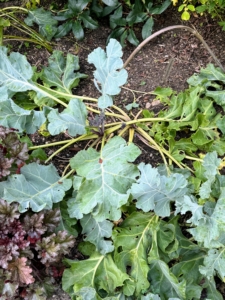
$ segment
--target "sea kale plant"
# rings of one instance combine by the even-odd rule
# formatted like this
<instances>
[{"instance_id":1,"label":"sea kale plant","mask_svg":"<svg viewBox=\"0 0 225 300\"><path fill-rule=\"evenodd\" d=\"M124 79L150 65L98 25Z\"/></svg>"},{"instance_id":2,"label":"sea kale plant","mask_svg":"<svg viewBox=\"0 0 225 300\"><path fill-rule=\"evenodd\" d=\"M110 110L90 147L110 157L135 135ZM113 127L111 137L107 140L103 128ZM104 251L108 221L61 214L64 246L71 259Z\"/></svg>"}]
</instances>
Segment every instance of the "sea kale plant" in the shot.
<instances>
[{"instance_id":1,"label":"sea kale plant","mask_svg":"<svg viewBox=\"0 0 225 300\"><path fill-rule=\"evenodd\" d=\"M21 167L19 174L12 174L0 183L0 192L4 222L2 236L10 251L9 255L2 250L5 258L1 273L6 284L2 290L17 279L17 284L31 284L37 274L32 267L33 260L32 255L48 269L50 263L58 261L53 253L63 256L75 241L60 231L54 230L50 216L58 211L61 227L71 233L79 235L80 242L77 248L83 259L64 258L65 269L62 279L62 287L73 299L167 300L198 300L203 295L212 300L223 300L222 295L216 286L216 281L224 281L225 273L225 224L224 220L225 196L225 176L220 173L224 166L225 140L224 93L225 74L222 69L210 64L188 80L189 88L179 93L169 88L158 88L150 93L165 106L157 116L149 110L138 111L135 115L114 105L114 96L120 93L121 87L127 82L128 74L122 60L122 46L112 38L105 50L98 48L88 55L88 62L95 66L94 83L100 94L98 99L73 94L73 89L85 75L79 73L78 58L70 54L66 56L55 50L49 60L49 65L44 67L41 73L36 74L23 55L13 52L9 55L3 46L0 50L0 90L1 94L0 125L25 135L34 133L44 124L51 136L65 132L70 139L48 144L29 146L29 150L61 145L45 162L50 161L60 151L80 141L85 147L73 156L61 177L53 164L40 164L36 161L30 162ZM148 163L134 164L140 155L139 140L160 153L163 164L154 168ZM15 278L12 271L20 265L28 279ZM18 101L18 93L22 93L26 102ZM27 108L27 98L30 105L34 105L35 109ZM4 217L4 211L9 211L8 217ZM60 111L54 107L60 103Z\"/></svg>"}]
</instances>

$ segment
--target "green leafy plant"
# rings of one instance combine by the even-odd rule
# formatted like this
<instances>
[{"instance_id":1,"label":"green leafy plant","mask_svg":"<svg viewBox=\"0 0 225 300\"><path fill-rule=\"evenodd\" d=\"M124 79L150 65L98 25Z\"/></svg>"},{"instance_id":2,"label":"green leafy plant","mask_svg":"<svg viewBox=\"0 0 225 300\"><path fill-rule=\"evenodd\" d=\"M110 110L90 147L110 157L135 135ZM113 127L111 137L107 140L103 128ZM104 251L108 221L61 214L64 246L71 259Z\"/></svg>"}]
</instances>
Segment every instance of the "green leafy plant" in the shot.
<instances>
[{"instance_id":1,"label":"green leafy plant","mask_svg":"<svg viewBox=\"0 0 225 300\"><path fill-rule=\"evenodd\" d=\"M110 15L110 27L113 29L111 35L110 33L109 38L115 38L119 39L122 46L124 46L126 40L132 44L136 46L140 43L136 36L134 29L135 24L140 23L144 23L142 30L142 38L145 39L151 35L154 24L153 16L163 13L167 9L170 4L170 1L163 1L163 3L158 5L154 5L153 1L143 1L135 0L134 4L130 5L130 11L128 15L124 17L123 9L123 5L121 3L118 7L114 12L114 13Z\"/></svg>"},{"instance_id":2,"label":"green leafy plant","mask_svg":"<svg viewBox=\"0 0 225 300\"><path fill-rule=\"evenodd\" d=\"M181 16L182 20L186 20L186 21L190 19L190 15L189 11L192 12L196 11L195 10L195 6L191 4L189 4L183 3L185 4L180 5L178 9L179 12L182 12Z\"/></svg>"},{"instance_id":3,"label":"green leafy plant","mask_svg":"<svg viewBox=\"0 0 225 300\"><path fill-rule=\"evenodd\" d=\"M15 16L15 14L28 14L29 10L22 7L16 7L12 6L14 7L8 7L0 9L0 46L2 46L4 42L12 40L24 41L34 43L44 47L50 52L52 51L52 48L49 42L29 26L26 25L22 20ZM23 36L16 36L8 35L4 34L4 30L6 27L10 27L11 26L21 32L22 32Z\"/></svg>"},{"instance_id":4,"label":"green leafy plant","mask_svg":"<svg viewBox=\"0 0 225 300\"><path fill-rule=\"evenodd\" d=\"M74 72L77 61L74 56L68 56L66 60L59 51L52 54L48 66L38 76L40 80L36 82L33 70L24 56L14 52L7 56L6 48L1 48L1 54L4 59L0 61L0 86L2 97L0 112L0 125L7 127L13 126L20 132L33 133L44 123L50 134L55 135L65 131L72 139L54 143L28 147L31 150L58 145L64 145L49 157L46 162L50 160L60 151L79 141L89 141L89 148L80 151L71 158L61 177L52 163L46 166L33 162L20 167L20 174L13 174L0 183L0 197L9 203L16 202L20 213L24 213L30 209L36 214L42 214L44 210L50 211L58 205L62 214L61 221L67 230L74 232L74 224L78 223L77 230L83 237L78 250L85 256L83 260L64 259L66 269L63 274L63 289L74 299L126 299L130 300L163 299L200 299L203 292L207 293L207 298L221 300L222 296L216 288L215 279L223 280L225 271L219 266L224 264L224 224L222 212L224 205L224 176L219 173L225 162L217 156L225 153L224 127L224 116L216 111L219 107L222 112L224 108L224 84L225 76L222 69L209 65L198 74L188 80L190 87L180 94L167 88L158 88L151 93L164 104L164 110L157 116L145 110L134 116L113 104L113 97L119 93L122 85L126 83L128 75L125 67L140 48L138 48L124 64L122 60L122 46L112 38L104 51L100 48L95 49L88 57L88 62L95 65L94 82L100 94L98 99L82 96L74 95L72 89L83 76ZM135 132L136 137L160 153L164 164L156 168L144 163L136 165L135 161L142 152L133 142ZM18 92L30 95L30 101L41 107L40 111L20 107L17 96ZM157 35L168 30L179 28L189 28L184 26L173 26L156 33L139 46L142 46ZM36 251L40 251L50 242L48 238L37 245ZM54 107L54 103L62 104L64 111ZM201 36L192 29L188 29L201 40ZM87 117L89 111L95 114L95 118ZM212 52L215 61L220 64Z\"/></svg>"},{"instance_id":5,"label":"green leafy plant","mask_svg":"<svg viewBox=\"0 0 225 300\"><path fill-rule=\"evenodd\" d=\"M106 245L105 250L109 250L107 254L97 248L98 252L94 252L89 243L79 248L90 258L80 261L64 260L69 267L63 273L63 288L71 295L72 299L84 299L86 294L92 295L92 299L109 299L113 298L120 299L200 299L203 289L207 294L208 299L222 299L221 295L216 289L214 278L216 274L222 281L224 276L221 266L224 262L224 252L223 235L224 235L222 210L224 200L223 189L218 188L223 184L223 175L218 174L218 167L221 161L217 157L216 152L206 154L201 167L201 175L204 179L199 178L200 164L196 170L197 177L200 181L200 188L195 193L191 184L192 177L175 169L169 177L163 168L153 168L148 164L141 163L138 167L140 172L139 179L131 185L129 192L131 199L123 209L123 220L120 225L113 228L111 233L114 251ZM179 215L183 214L190 212L185 231L189 232L193 238L189 239L183 235L180 226L182 222ZM175 203L175 210L171 211L171 203ZM205 200L200 205L199 197ZM95 208L93 214L95 219ZM205 193L209 187L209 192Z\"/></svg>"},{"instance_id":6,"label":"green leafy plant","mask_svg":"<svg viewBox=\"0 0 225 300\"><path fill-rule=\"evenodd\" d=\"M95 29L98 27L98 23L90 16L90 11L88 8L88 6L90 2L89 0L81 1L75 1L69 0L68 3L68 9L65 10L65 12L58 13L56 19L61 20L59 21L64 21L62 25L58 27L58 29L55 37L61 37L65 35L71 30L77 40L80 40L84 38L84 32L83 28Z\"/></svg>"},{"instance_id":7,"label":"green leafy plant","mask_svg":"<svg viewBox=\"0 0 225 300\"><path fill-rule=\"evenodd\" d=\"M154 16L163 13L171 3L170 0L166 0L161 3L156 4L152 1L143 1L137 0L132 4L128 2L124 3L117 0L93 1L88 0L76 1L69 0L66 8L61 11L57 11L53 12L39 8L28 11L28 17L24 20L27 25L31 26L37 23L40 33L49 40L53 38L60 38L66 35L71 31L76 39L80 40L84 38L84 29L86 28L94 30L94 29L98 28L98 19L104 17L109 16L110 24L112 31L108 38L118 38L123 47L127 41L134 45L138 45L139 43L134 30L134 25L138 23L143 24L142 31L142 38L144 39L151 35L152 29L154 25ZM127 15L127 9L129 12Z\"/></svg>"},{"instance_id":8,"label":"green leafy plant","mask_svg":"<svg viewBox=\"0 0 225 300\"><path fill-rule=\"evenodd\" d=\"M198 13L201 14L208 13L214 18L221 20L217 23L222 26L223 30L225 29L225 22L223 19L223 14L225 7L225 1L223 0L216 0L218 1L210 0L185 0L183 1L179 1L179 2L183 3L178 7L178 11L182 12L181 17L184 20L189 20L192 12ZM173 3L173 5L177 5L178 1L178 0L171 0Z\"/></svg>"}]
</instances>

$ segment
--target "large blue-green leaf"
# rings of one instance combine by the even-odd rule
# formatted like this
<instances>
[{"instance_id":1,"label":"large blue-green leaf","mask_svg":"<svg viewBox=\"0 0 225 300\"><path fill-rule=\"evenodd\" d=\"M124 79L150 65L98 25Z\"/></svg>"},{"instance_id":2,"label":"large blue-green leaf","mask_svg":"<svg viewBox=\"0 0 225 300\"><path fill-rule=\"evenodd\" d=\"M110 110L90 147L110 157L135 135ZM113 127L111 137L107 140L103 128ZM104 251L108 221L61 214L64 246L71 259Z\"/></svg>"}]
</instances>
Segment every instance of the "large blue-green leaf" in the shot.
<instances>
[{"instance_id":1,"label":"large blue-green leaf","mask_svg":"<svg viewBox=\"0 0 225 300\"><path fill-rule=\"evenodd\" d=\"M217 157L217 153L215 151L211 153L207 153L203 161L202 165L204 169L204 176L206 177L207 181L204 182L201 186L199 192L199 196L200 194L201 198L206 199L210 197L211 190L211 186L215 180L215 177L218 171L218 168L222 160Z\"/></svg>"},{"instance_id":2,"label":"large blue-green leaf","mask_svg":"<svg viewBox=\"0 0 225 300\"><path fill-rule=\"evenodd\" d=\"M220 249L210 249L207 254L208 255L204 258L204 262L202 266L200 266L199 270L201 274L202 274L210 280L217 274L221 279L223 282L225 279L225 247L224 247Z\"/></svg>"},{"instance_id":3,"label":"large blue-green leaf","mask_svg":"<svg viewBox=\"0 0 225 300\"><path fill-rule=\"evenodd\" d=\"M176 213L181 212L179 213L184 214L188 211L192 213L192 216L187 222L192 224L194 227L188 230L198 242L203 244L207 248L220 247L223 243L225 227L224 213L225 207L225 188L221 187L221 193L219 198L215 204L209 209L209 205L205 204L204 206L197 203L197 201L194 196L186 196L181 200L176 201Z\"/></svg>"},{"instance_id":4,"label":"large blue-green leaf","mask_svg":"<svg viewBox=\"0 0 225 300\"><path fill-rule=\"evenodd\" d=\"M104 255L105 254L113 251L114 250L114 246L113 246L111 241L109 240L105 240L105 238L110 238L112 235L112 231L113 223L107 220L105 220L102 222L98 222L93 218L91 214L87 215L85 215L80 221L82 228L82 232L85 236L84 240L93 243L96 247L97 251Z\"/></svg>"},{"instance_id":5,"label":"large blue-green leaf","mask_svg":"<svg viewBox=\"0 0 225 300\"><path fill-rule=\"evenodd\" d=\"M111 139L104 147L100 153L91 148L81 151L73 158L70 161L71 168L76 170L77 174L84 178L77 192L77 196L73 199L73 203L70 203L70 209L71 211L73 206L75 211L79 212L78 216L74 215L74 217L81 218L83 214L87 214L92 213L98 222L100 222L106 219L117 220L121 217L121 212L120 207L128 201L129 195L127 192L131 185L135 180L139 173L136 166L129 163L134 161L140 153L138 147L133 144L127 145L125 140L118 136Z\"/></svg>"},{"instance_id":6,"label":"large blue-green leaf","mask_svg":"<svg viewBox=\"0 0 225 300\"><path fill-rule=\"evenodd\" d=\"M32 134L44 123L46 119L45 116L44 111L25 110L16 105L10 98L8 101L4 101L0 102L0 125L4 126L5 127L17 129L19 132L23 132L25 129L28 134Z\"/></svg>"},{"instance_id":7,"label":"large blue-green leaf","mask_svg":"<svg viewBox=\"0 0 225 300\"><path fill-rule=\"evenodd\" d=\"M141 173L141 177L136 181L138 182L133 184L130 191L133 196L137 200L136 207L146 212L153 209L158 216L165 217L170 215L170 203L183 198L188 190L188 183L184 176L184 175L176 173L172 174L169 176L160 175L157 169L143 163L141 163L138 167Z\"/></svg>"},{"instance_id":8,"label":"large blue-green leaf","mask_svg":"<svg viewBox=\"0 0 225 300\"><path fill-rule=\"evenodd\" d=\"M71 179L66 179L62 180L62 184L59 184L60 178L55 167L52 165L45 166L35 163L31 163L21 168L21 174L9 176L6 181L0 183L2 189L4 189L3 199L9 202L18 202L20 212L24 212L30 208L36 212L40 211L44 209L51 209L53 204L58 202L62 200L65 195L65 191L67 191L71 186Z\"/></svg>"},{"instance_id":9,"label":"large blue-green leaf","mask_svg":"<svg viewBox=\"0 0 225 300\"><path fill-rule=\"evenodd\" d=\"M4 87L4 91L7 92L9 97L10 97L17 92L27 91L28 90L32 90L33 88L31 81L33 75L33 71L25 56L19 53L13 52L7 57L7 48L0 46L0 87ZM0 90L3 91L3 89Z\"/></svg>"},{"instance_id":10,"label":"large blue-green leaf","mask_svg":"<svg viewBox=\"0 0 225 300\"><path fill-rule=\"evenodd\" d=\"M121 69L123 66L123 62L121 58L122 56L122 48L120 44L114 39L109 39L111 40L106 48L106 52L100 48L95 49L88 57L88 62L95 64L96 70L94 73L94 82L96 87L102 94L98 101L99 107L103 109L109 106L113 106L113 100L112 96L117 94L121 91L120 86L126 83L128 75L126 69Z\"/></svg>"},{"instance_id":11,"label":"large blue-green leaf","mask_svg":"<svg viewBox=\"0 0 225 300\"><path fill-rule=\"evenodd\" d=\"M211 215L205 214L204 215L198 222L194 223L192 223L198 227L196 227L188 230L194 237L196 241L197 241L204 244L204 247L208 248L219 247L224 243L223 241L223 237L225 229L225 221L224 217L225 203L225 188L221 188L221 194L219 198L216 203L215 207Z\"/></svg>"},{"instance_id":12,"label":"large blue-green leaf","mask_svg":"<svg viewBox=\"0 0 225 300\"><path fill-rule=\"evenodd\" d=\"M188 212L188 211L192 213L192 217L186 221L189 223L198 224L199 220L204 218L205 216L204 212L203 211L203 205L199 205L197 200L194 196L190 195L191 196L186 195L181 199L176 199L176 209L175 214L179 214L177 213L184 214Z\"/></svg>"},{"instance_id":13,"label":"large blue-green leaf","mask_svg":"<svg viewBox=\"0 0 225 300\"><path fill-rule=\"evenodd\" d=\"M163 300L167 300L168 296L177 298L179 296L178 300L179 299L183 299L182 300L186 299L185 295L185 291L186 287L185 280L179 282L175 275L171 272L167 264L163 261L159 259L154 259L156 260L152 260L150 266L151 270L150 275L150 280L152 285L152 289L156 291L161 295L161 299Z\"/></svg>"},{"instance_id":14,"label":"large blue-green leaf","mask_svg":"<svg viewBox=\"0 0 225 300\"><path fill-rule=\"evenodd\" d=\"M77 72L80 68L79 63L79 58L76 56L68 53L66 59L64 56L62 51L55 50L52 55L48 59L48 66L43 68L43 71L40 76L43 81L45 86L51 87L53 89L57 91L65 93L72 94L72 89L78 85L81 78L85 78L88 76Z\"/></svg>"},{"instance_id":15,"label":"large blue-green leaf","mask_svg":"<svg viewBox=\"0 0 225 300\"><path fill-rule=\"evenodd\" d=\"M86 123L87 111L85 106L84 103L77 99L71 99L69 103L67 108L61 113L59 113L56 109L52 109L50 113L49 113L47 117L49 122L48 129L51 134L51 135L55 135L67 130L68 130L68 132L71 136L75 136L78 134L83 134L87 131L85 129Z\"/></svg>"},{"instance_id":16,"label":"large blue-green leaf","mask_svg":"<svg viewBox=\"0 0 225 300\"><path fill-rule=\"evenodd\" d=\"M50 57L49 62L50 66L45 68L44 73L40 76L47 88L37 84L32 81L33 71L25 56L18 53L13 52L7 57L7 49L4 47L0 47L0 83L1 101L8 99L18 92L33 91L35 92L34 99L35 103L40 106L46 105L51 106L55 105L57 102L57 92L61 93L58 97L68 99L68 95L71 94L71 89L79 83L79 79L87 76L79 73L74 73L74 71L79 69L78 59L75 55L68 54L67 59L63 58L62 53L57 51ZM61 92L67 93L65 97ZM56 88L54 89L49 89L49 87Z\"/></svg>"},{"instance_id":17,"label":"large blue-green leaf","mask_svg":"<svg viewBox=\"0 0 225 300\"><path fill-rule=\"evenodd\" d=\"M125 281L129 280L129 276L124 272L119 269L114 262L110 254L102 255L95 253L88 259L79 261L65 260L68 265L69 263L70 268L65 270L63 274L62 282L63 288L66 292L70 293L72 291L76 293L80 291L85 287L89 287L95 288L98 293L101 289L102 290L111 295L115 294L116 289L119 291L123 286Z\"/></svg>"},{"instance_id":18,"label":"large blue-green leaf","mask_svg":"<svg viewBox=\"0 0 225 300\"><path fill-rule=\"evenodd\" d=\"M1 96L1 101L7 100L11 97L18 92L35 91L37 94L36 98L40 101L41 98L47 97L51 104L54 103L50 94L37 87L31 79L33 75L33 71L31 66L27 60L25 56L19 53L12 52L8 57L7 54L7 49L0 46L0 86Z\"/></svg>"}]
</instances>

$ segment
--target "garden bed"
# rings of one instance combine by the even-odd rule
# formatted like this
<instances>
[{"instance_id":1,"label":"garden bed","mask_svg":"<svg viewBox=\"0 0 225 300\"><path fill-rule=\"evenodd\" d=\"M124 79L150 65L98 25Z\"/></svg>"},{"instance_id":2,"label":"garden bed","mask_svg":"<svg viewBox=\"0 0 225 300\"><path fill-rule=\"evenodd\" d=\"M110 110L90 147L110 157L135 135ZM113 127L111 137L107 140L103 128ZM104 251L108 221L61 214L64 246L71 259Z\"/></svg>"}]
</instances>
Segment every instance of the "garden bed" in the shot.
<instances>
[{"instance_id":1,"label":"garden bed","mask_svg":"<svg viewBox=\"0 0 225 300\"><path fill-rule=\"evenodd\" d=\"M178 92L188 88L187 79L195 73L199 73L201 68L205 67L210 63L214 63L213 59L198 39L191 33L184 30L174 30L162 34L149 43L137 54L126 68L129 76L119 95L115 97L114 103L119 109L123 109L131 117L135 116L140 109L154 112L156 116L166 107L159 100L161 94L155 95L151 93L158 87L170 88ZM88 55L98 47L105 49L106 43L110 30L107 18L102 18L99 29L92 31L86 29L84 40L77 42L71 34L55 41L54 50L60 50L66 55L70 53L79 57L80 73L87 74L88 78L82 79L77 87L73 90L73 94L93 98L99 98L99 93L93 83L93 74L95 67L87 61ZM180 19L180 14L172 6L162 14L155 17L155 23L154 32L169 26L181 24L195 28L202 36L219 60L221 64L225 66L225 34L215 21L206 16L200 17L192 17L190 21L183 23ZM12 50L25 54L31 65L36 66L39 71L48 65L48 59L51 55L46 49L38 48L31 44L26 44L22 42L11 42ZM149 147L148 143L137 132L134 136L134 144L141 150L141 154L134 159L136 164L144 163L149 164L156 168L163 163L162 155L155 147ZM67 131L58 135L49 136L44 132L36 132L29 135L34 147L40 145L45 145L44 149L48 157L58 150L59 146L47 147L48 144L68 139L70 136ZM51 161L61 175L71 159L81 151L87 149L87 143L83 141L70 146L55 156ZM178 221L184 235L190 238L186 221L191 217L187 211ZM57 290L50 299L71 299L61 289L61 284L60 280L55 283ZM80 253L77 244L66 258L80 260L89 256ZM216 288L225 298L225 284L215 275ZM125 62L135 48L129 44L123 50L123 61ZM126 218L134 209L134 203L129 210L123 213L124 225L131 226ZM167 226L162 222L169 222L168 214L161 213L162 221L161 226ZM201 299L208 298L207 289L202 288ZM93 121L94 115L90 110L87 117L89 122ZM118 231L115 230L115 240L124 227L118 226ZM141 34L141 29L137 24L135 31L138 38ZM184 161L188 168L193 168L193 163L189 161ZM88 237L86 232L79 236L78 240ZM170 260L170 269L175 264L176 258ZM133 275L128 263L126 273ZM178 138L185 139L185 131ZM59 112L63 111L63 106L58 105ZM217 106L217 113L221 113L221 108ZM78 163L74 161L74 165L81 168ZM139 211L144 208L140 203ZM135 216L139 220L138 211ZM168 243L168 247L176 247ZM201 155L200 150L198 150L199 158ZM166 228L162 233L166 235ZM157 286L152 278L153 285ZM99 164L103 163L99 158ZM114 122L118 121L115 116ZM141 172L145 169L140 167ZM223 270L219 275L224 274ZM117 225L121 223L113 223Z\"/></svg>"}]
</instances>

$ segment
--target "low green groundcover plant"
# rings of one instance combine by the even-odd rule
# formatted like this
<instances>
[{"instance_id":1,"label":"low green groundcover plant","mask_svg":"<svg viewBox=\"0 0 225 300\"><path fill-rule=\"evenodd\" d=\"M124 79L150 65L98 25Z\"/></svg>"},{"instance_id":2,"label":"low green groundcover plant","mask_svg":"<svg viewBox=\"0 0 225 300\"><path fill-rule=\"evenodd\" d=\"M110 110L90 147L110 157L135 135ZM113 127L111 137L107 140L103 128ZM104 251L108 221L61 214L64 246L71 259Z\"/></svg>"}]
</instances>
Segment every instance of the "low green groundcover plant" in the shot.
<instances>
[{"instance_id":1,"label":"low green groundcover plant","mask_svg":"<svg viewBox=\"0 0 225 300\"><path fill-rule=\"evenodd\" d=\"M49 42L53 39L58 39L67 35L71 32L78 41L84 38L85 29L96 30L99 26L98 20L107 17L111 28L111 32L108 38L118 38L124 47L127 42L137 46L139 41L136 35L135 28L136 24L140 24L142 29L141 32L142 40L151 35L154 24L154 16L161 14L171 5L171 0L157 1L145 1L137 0L132 3L130 1L108 0L99 1L85 0L68 0L64 7L60 9L57 3L53 4L48 8L40 7L36 7L39 1L24 1L24 7L26 3L27 8L23 7L6 7L0 10L0 45L2 45L3 41L13 39L36 43L47 48L51 52L52 48ZM12 26L30 36L27 37L3 36L3 28ZM36 25L38 27L40 35L31 28ZM20 20L24 18L24 23ZM17 14L19 18L15 16Z\"/></svg>"},{"instance_id":2,"label":"low green groundcover plant","mask_svg":"<svg viewBox=\"0 0 225 300\"><path fill-rule=\"evenodd\" d=\"M138 111L137 116L114 105L114 96L119 94L129 75L123 67L122 46L112 38L105 50L97 48L87 58L95 66L94 83L100 94L98 99L73 94L73 89L85 75L79 73L78 57L68 54L66 58L59 50L54 52L40 74L32 68L24 56L18 53L8 54L6 48L0 47L0 126L7 128L12 128L22 146L19 153L26 150L24 143L28 143L30 154L29 160L23 155L23 166L17 164L15 158L6 169L1 175L0 190L2 210L1 215L7 230L0 236L1 246L5 237L9 240L16 231L11 228L14 221L20 228L23 243L18 245L15 254L9 255L0 273L4 281L0 288L2 299L14 299L15 289L23 284L27 292L35 274L23 253L29 247L27 239L38 237L34 250L44 267L48 268L47 257L55 252L60 255L65 254L78 234L82 239L77 248L84 255L82 260L64 258L65 268L62 279L62 287L73 299L168 300L198 300L204 292L210 300L222 300L224 296L217 290L215 280L223 282L225 277L225 223L224 219L225 199L225 176L220 173L224 165L225 140L224 113L224 89L225 75L222 70L211 64L188 80L189 88L179 93L167 88L158 88L151 93L165 106L157 116L149 110ZM40 148L62 145L47 161L60 151L73 144L81 141L90 143L86 150L81 150L71 158L61 177L53 164L44 165L38 162L45 157ZM71 138L60 142L36 146L30 144L27 134L32 134L44 126L51 136L65 131ZM141 153L138 144L138 138L162 155L163 164L155 168L143 162L137 165L135 161ZM56 208L62 225L57 229L50 227L55 232L48 235L49 223L46 219ZM7 147L7 140L1 137L3 159L5 163L13 157ZM14 275L13 271L21 267L27 275L29 283ZM68 232L68 243L60 242L62 228ZM65 109L54 108L58 103ZM51 251L45 250L49 242ZM89 111L96 116L92 120ZM36 299L42 299L36 291ZM137 140L133 144L134 132Z\"/></svg>"},{"instance_id":3,"label":"low green groundcover plant","mask_svg":"<svg viewBox=\"0 0 225 300\"><path fill-rule=\"evenodd\" d=\"M225 4L225 0L172 0L170 1L174 4L172 5L178 6L178 11L181 12L181 16L182 20L189 20L192 13L203 15L204 14L210 14L212 18L214 18L218 21L218 25L222 26L223 31L225 28L224 14Z\"/></svg>"}]
</instances>

